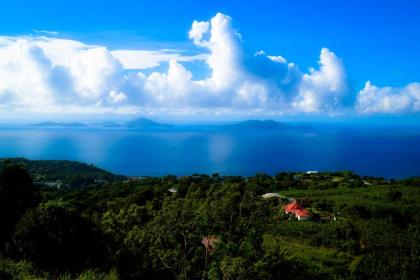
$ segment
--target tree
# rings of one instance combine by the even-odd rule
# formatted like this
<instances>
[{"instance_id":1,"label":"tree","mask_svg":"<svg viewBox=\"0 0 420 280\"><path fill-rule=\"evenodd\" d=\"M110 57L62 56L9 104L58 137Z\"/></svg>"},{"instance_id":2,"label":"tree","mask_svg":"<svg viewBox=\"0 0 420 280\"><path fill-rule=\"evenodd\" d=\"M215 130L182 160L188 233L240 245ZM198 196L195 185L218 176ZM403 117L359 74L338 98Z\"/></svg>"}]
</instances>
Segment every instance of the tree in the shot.
<instances>
[{"instance_id":1,"label":"tree","mask_svg":"<svg viewBox=\"0 0 420 280\"><path fill-rule=\"evenodd\" d=\"M149 247L149 241L145 227L149 214L145 206L139 206L135 204L131 204L122 208L117 211L113 210L109 210L105 212L100 220L100 227L106 238L106 243L107 255L112 263L117 266L120 273L123 279L151 279L155 273L150 273L151 269L150 258L148 253Z\"/></svg>"},{"instance_id":2,"label":"tree","mask_svg":"<svg viewBox=\"0 0 420 280\"><path fill-rule=\"evenodd\" d=\"M0 173L0 225L1 223L0 232L0 250L2 249L5 242L8 241L14 230L16 224L27 209L36 206L38 199L37 193L32 183L32 179L26 170L21 165L16 165L6 164Z\"/></svg>"},{"instance_id":3,"label":"tree","mask_svg":"<svg viewBox=\"0 0 420 280\"><path fill-rule=\"evenodd\" d=\"M152 258L158 269L162 270L170 271L176 279L183 279L200 278L201 269L204 264L201 260L205 253L204 246L200 243L203 235L199 231L199 223L196 219L193 202L192 200L180 198L166 198L162 208L152 222L149 229L151 237L150 253Z\"/></svg>"},{"instance_id":4,"label":"tree","mask_svg":"<svg viewBox=\"0 0 420 280\"><path fill-rule=\"evenodd\" d=\"M62 201L52 200L28 211L19 222L13 237L14 248L15 254L19 257L33 261L38 265L44 268L62 271L67 270L74 271L78 271L100 260L103 255L100 250L100 239L92 229L90 222L80 216L75 209Z\"/></svg>"},{"instance_id":5,"label":"tree","mask_svg":"<svg viewBox=\"0 0 420 280\"><path fill-rule=\"evenodd\" d=\"M403 195L402 192L399 191L394 189L391 189L386 195L389 200L395 202L395 201L399 201L401 200Z\"/></svg>"}]
</instances>

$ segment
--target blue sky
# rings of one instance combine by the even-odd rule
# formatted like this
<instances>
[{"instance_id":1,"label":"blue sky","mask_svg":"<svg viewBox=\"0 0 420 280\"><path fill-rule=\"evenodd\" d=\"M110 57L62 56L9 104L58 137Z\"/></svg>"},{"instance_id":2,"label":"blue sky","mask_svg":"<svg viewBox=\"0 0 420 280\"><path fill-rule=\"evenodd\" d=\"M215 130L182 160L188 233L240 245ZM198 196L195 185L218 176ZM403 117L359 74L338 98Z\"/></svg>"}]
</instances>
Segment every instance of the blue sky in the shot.
<instances>
[{"instance_id":1,"label":"blue sky","mask_svg":"<svg viewBox=\"0 0 420 280\"><path fill-rule=\"evenodd\" d=\"M146 88L154 88L146 94L155 97L161 94L155 88L163 88L167 91L178 90L178 96L184 96L184 92L192 92L187 103L171 97L162 104L174 103L172 109L143 96L140 101L132 101L133 83L104 86L103 96L126 103L119 112L127 113L129 106L134 113L199 114L207 107L218 108L218 114L230 114L230 110L247 115L289 114L294 115L319 113L335 116L338 112L388 114L417 114L420 110L420 96L420 72L418 68L420 60L420 1L320 1L219 1L66 1L3 1L0 5L0 34L9 40L4 46L8 48L18 40L26 40L28 45L18 47L34 52L32 44L40 48L53 65L57 64L39 43L39 38L71 40L89 46L104 46L107 52L122 50L136 50L159 51L169 49L185 58L172 65L175 72L195 80L203 81L215 71L206 59L193 59L188 56L211 54L214 50L207 46L195 44L189 34L194 20L210 22L219 12L229 19L229 29L240 36L232 45L241 55L236 55L232 58L233 66L244 67L245 77L238 78L241 82L232 82L225 92L236 91L246 97L246 104L236 98L217 97L228 101L221 103L208 99L198 102L190 102L196 91L186 84L185 89L172 89L165 80ZM268 66L267 62L254 60L259 50L263 58L280 56L299 68L296 82L272 88L272 84L281 83L275 79L263 82L253 77L267 75L267 71L273 71L272 76L276 76L278 71L287 76L296 75L276 66ZM168 61L161 60L156 67L139 67L144 75L146 85L150 74L155 72L168 76ZM26 105L8 97L6 102L13 111ZM82 81L84 91L92 91L96 97L101 95L87 81ZM127 60L126 52L116 58L123 64L125 73L139 70L128 69L121 56ZM54 83L71 78L61 76L56 79L56 68L47 77L54 76ZM327 65L330 61L332 69L322 73L322 54ZM147 107L159 108L159 110L134 110L132 106ZM290 110L279 104L279 98L290 105ZM27 100L25 89L15 94ZM346 82L328 80L330 84L325 86L327 78L342 79ZM74 108L84 106L87 102L77 102ZM40 93L45 99L55 94ZM256 73L253 67L256 62L260 72ZM314 74L309 71L311 67L318 71ZM183 110L174 113L173 107ZM259 85L250 89L250 83ZM107 102L99 99L101 106ZM74 74L75 70L71 68L68 72ZM8 88L3 91L8 93L12 90ZM117 110L102 110L101 113ZM86 96L85 92L78 92L82 96ZM107 60L104 65L113 64ZM96 55L106 57L106 53ZM102 79L115 79L107 76ZM107 95L114 90L112 97ZM391 108L391 104L400 104ZM226 46L222 41L221 48Z\"/></svg>"}]
</instances>

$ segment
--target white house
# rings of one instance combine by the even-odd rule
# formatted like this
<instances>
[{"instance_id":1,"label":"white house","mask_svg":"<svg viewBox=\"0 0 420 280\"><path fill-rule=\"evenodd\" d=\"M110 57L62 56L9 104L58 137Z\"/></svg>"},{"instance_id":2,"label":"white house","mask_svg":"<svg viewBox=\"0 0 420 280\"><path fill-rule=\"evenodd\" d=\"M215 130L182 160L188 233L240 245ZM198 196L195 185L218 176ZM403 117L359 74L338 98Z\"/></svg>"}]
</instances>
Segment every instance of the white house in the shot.
<instances>
[{"instance_id":1,"label":"white house","mask_svg":"<svg viewBox=\"0 0 420 280\"><path fill-rule=\"evenodd\" d=\"M282 196L277 193L267 193L262 196L264 199L270 199L275 198L280 199L281 197Z\"/></svg>"}]
</instances>

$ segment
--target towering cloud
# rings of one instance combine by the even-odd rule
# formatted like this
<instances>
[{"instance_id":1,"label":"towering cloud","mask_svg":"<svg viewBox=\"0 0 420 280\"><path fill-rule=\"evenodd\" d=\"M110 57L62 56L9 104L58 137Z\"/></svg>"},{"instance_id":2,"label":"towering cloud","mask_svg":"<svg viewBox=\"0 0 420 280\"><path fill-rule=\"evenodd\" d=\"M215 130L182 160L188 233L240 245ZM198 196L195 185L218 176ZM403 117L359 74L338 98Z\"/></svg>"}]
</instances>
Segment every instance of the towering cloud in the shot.
<instances>
[{"instance_id":1,"label":"towering cloud","mask_svg":"<svg viewBox=\"0 0 420 280\"><path fill-rule=\"evenodd\" d=\"M332 52L328 49L324 48L321 51L319 63L320 67L320 70L310 69L310 74L304 74L303 78L298 90L298 95L293 105L305 112L329 112L333 111L341 106L342 99L348 90L346 73L343 65L340 59Z\"/></svg>"},{"instance_id":2,"label":"towering cloud","mask_svg":"<svg viewBox=\"0 0 420 280\"><path fill-rule=\"evenodd\" d=\"M167 73L155 72L145 78L145 85L144 89L151 99L155 100L154 104L161 106L161 102L168 102L167 105L185 106L199 108L217 107L222 108L230 107L233 111L240 110L242 106L252 107L259 106L267 100L267 90L263 83L249 73L244 67L239 35L232 27L231 17L219 13L209 22L202 22L194 21L188 36L197 47L204 49L207 53L206 63L210 70L210 76L201 80L194 80L192 73L176 61L170 61Z\"/></svg>"},{"instance_id":3,"label":"towering cloud","mask_svg":"<svg viewBox=\"0 0 420 280\"><path fill-rule=\"evenodd\" d=\"M221 90L229 88L236 83L239 79L243 78L242 57L239 39L239 34L235 32L231 25L231 18L225 15L219 13L211 20L210 37L208 41L203 41L198 42L197 46L205 46L210 52L207 62L212 71L212 75L207 81L214 90ZM194 25L191 31L194 31Z\"/></svg>"},{"instance_id":4,"label":"towering cloud","mask_svg":"<svg viewBox=\"0 0 420 280\"><path fill-rule=\"evenodd\" d=\"M52 65L51 61L47 58L39 47L26 40L18 40L10 44L8 43L0 49L0 101L4 111L15 107L19 107L27 105L34 106L47 106L54 103L55 95L54 80L59 79L60 75L60 69Z\"/></svg>"}]
</instances>

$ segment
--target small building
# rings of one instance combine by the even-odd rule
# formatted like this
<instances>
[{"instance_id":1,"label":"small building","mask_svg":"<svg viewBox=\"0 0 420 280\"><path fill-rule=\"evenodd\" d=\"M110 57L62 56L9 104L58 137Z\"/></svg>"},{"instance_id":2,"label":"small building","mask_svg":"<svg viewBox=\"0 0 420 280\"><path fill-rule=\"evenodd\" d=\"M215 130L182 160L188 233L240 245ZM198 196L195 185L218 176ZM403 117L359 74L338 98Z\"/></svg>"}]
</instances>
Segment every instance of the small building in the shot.
<instances>
[{"instance_id":1,"label":"small building","mask_svg":"<svg viewBox=\"0 0 420 280\"><path fill-rule=\"evenodd\" d=\"M299 175L294 175L293 178L294 181L300 181L301 180L301 176Z\"/></svg>"},{"instance_id":2,"label":"small building","mask_svg":"<svg viewBox=\"0 0 420 280\"><path fill-rule=\"evenodd\" d=\"M298 204L296 200L294 200L294 201L285 206L284 209L285 213L288 214L293 213L298 210L303 210L303 207L302 207Z\"/></svg>"},{"instance_id":3,"label":"small building","mask_svg":"<svg viewBox=\"0 0 420 280\"><path fill-rule=\"evenodd\" d=\"M305 209L301 210L297 210L294 212L295 216L299 221L304 220L305 220L309 219L310 215L310 213Z\"/></svg>"},{"instance_id":4,"label":"small building","mask_svg":"<svg viewBox=\"0 0 420 280\"><path fill-rule=\"evenodd\" d=\"M311 175L320 173L317 171L307 171L306 174Z\"/></svg>"},{"instance_id":5,"label":"small building","mask_svg":"<svg viewBox=\"0 0 420 280\"><path fill-rule=\"evenodd\" d=\"M58 181L49 181L43 182L41 183L48 187L53 188L55 188L60 189L63 185L62 181L60 180L56 180Z\"/></svg>"},{"instance_id":6,"label":"small building","mask_svg":"<svg viewBox=\"0 0 420 280\"><path fill-rule=\"evenodd\" d=\"M177 193L177 190L173 188L170 188L168 191L172 193Z\"/></svg>"},{"instance_id":7,"label":"small building","mask_svg":"<svg viewBox=\"0 0 420 280\"><path fill-rule=\"evenodd\" d=\"M123 181L126 183L135 181L139 181L145 179L145 177L139 176L130 176L125 178L127 179Z\"/></svg>"},{"instance_id":8,"label":"small building","mask_svg":"<svg viewBox=\"0 0 420 280\"><path fill-rule=\"evenodd\" d=\"M265 199L281 199L282 196L277 193L267 193L262 196Z\"/></svg>"},{"instance_id":9,"label":"small building","mask_svg":"<svg viewBox=\"0 0 420 280\"><path fill-rule=\"evenodd\" d=\"M310 218L310 212L305 209L300 205L298 204L296 200L284 207L285 214L293 214L299 221L304 220L306 220Z\"/></svg>"}]
</instances>

